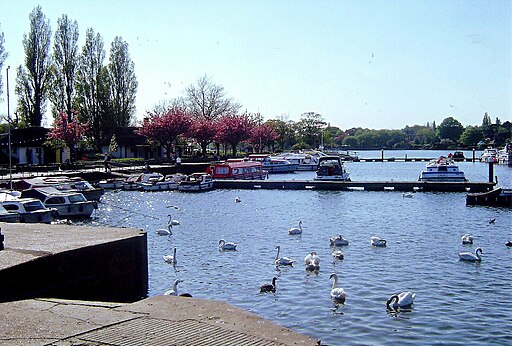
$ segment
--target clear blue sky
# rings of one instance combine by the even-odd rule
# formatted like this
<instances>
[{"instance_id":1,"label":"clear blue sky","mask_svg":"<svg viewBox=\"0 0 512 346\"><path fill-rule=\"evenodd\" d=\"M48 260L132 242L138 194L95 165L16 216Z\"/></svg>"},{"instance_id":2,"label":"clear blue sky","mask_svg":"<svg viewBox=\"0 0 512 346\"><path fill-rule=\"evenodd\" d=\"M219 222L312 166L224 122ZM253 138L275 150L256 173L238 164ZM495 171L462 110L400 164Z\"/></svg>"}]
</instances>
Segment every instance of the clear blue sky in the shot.
<instances>
[{"instance_id":1,"label":"clear blue sky","mask_svg":"<svg viewBox=\"0 0 512 346\"><path fill-rule=\"evenodd\" d=\"M396 128L435 121L439 124L446 116L453 116L464 125L480 125L485 111L493 119L512 120L512 41L512 0L423 0L381 1L377 0L329 1L273 0L233 1L115 0L66 0L2 0L0 7L0 29L5 35L5 43L9 56L1 72L5 83L5 68L10 65L11 112L15 107L14 84L16 67L24 63L23 34L29 32L29 13L39 4L55 32L57 19L63 14L78 22L80 34L79 46L83 46L86 29L90 27L103 36L107 53L115 36L121 36L128 44L139 84L136 106L138 118L160 101L183 95L184 88L206 74L249 112L260 112L266 120L283 115L296 122L304 112L317 112L333 125L345 129L358 126L372 128ZM7 114L6 95L4 90L0 113Z\"/></svg>"}]
</instances>

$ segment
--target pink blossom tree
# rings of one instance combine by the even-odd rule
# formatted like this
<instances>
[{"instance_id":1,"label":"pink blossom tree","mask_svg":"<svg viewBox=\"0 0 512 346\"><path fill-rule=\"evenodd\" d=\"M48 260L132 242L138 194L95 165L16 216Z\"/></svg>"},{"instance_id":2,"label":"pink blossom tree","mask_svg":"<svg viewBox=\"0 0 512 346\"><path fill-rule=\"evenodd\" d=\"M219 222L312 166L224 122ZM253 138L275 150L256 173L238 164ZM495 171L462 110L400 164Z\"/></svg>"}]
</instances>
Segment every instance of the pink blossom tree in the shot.
<instances>
[{"instance_id":1,"label":"pink blossom tree","mask_svg":"<svg viewBox=\"0 0 512 346\"><path fill-rule=\"evenodd\" d=\"M237 146L239 143L249 139L253 130L255 126L254 120L246 113L239 115L235 114L222 116L219 120L218 130L216 138L219 142L224 143L231 145L233 155L236 156L237 150Z\"/></svg>"},{"instance_id":2,"label":"pink blossom tree","mask_svg":"<svg viewBox=\"0 0 512 346\"><path fill-rule=\"evenodd\" d=\"M250 140L251 143L254 144L258 152L262 152L265 147L270 147L277 140L279 136L275 130L272 127L265 123L254 128L251 135Z\"/></svg>"},{"instance_id":3,"label":"pink blossom tree","mask_svg":"<svg viewBox=\"0 0 512 346\"><path fill-rule=\"evenodd\" d=\"M218 131L218 120L209 120L205 118L195 118L192 122L191 128L188 133L189 136L197 141L201 147L203 157L206 156L206 151L208 144L212 143L215 139L216 135Z\"/></svg>"},{"instance_id":4,"label":"pink blossom tree","mask_svg":"<svg viewBox=\"0 0 512 346\"><path fill-rule=\"evenodd\" d=\"M182 108L174 106L163 111L147 112L147 118L145 118L141 128L138 130L138 134L146 137L150 140L156 141L162 145L166 151L166 156L169 160L173 146L178 138L180 136L188 133L192 125L192 119Z\"/></svg>"},{"instance_id":5,"label":"pink blossom tree","mask_svg":"<svg viewBox=\"0 0 512 346\"><path fill-rule=\"evenodd\" d=\"M74 152L78 143L84 139L89 129L88 124L81 123L78 119L76 111L69 116L65 112L61 112L55 119L53 125L48 134L47 137L51 145L56 148L68 147L72 156L70 161L74 161Z\"/></svg>"}]
</instances>

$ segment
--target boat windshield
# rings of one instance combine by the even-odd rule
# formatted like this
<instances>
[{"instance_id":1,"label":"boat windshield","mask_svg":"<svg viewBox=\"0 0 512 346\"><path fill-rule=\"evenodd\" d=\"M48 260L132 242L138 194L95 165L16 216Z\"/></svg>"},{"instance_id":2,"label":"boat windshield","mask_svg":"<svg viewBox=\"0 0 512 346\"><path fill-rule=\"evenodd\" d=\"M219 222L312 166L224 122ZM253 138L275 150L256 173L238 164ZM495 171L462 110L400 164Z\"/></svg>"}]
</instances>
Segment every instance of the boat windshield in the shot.
<instances>
[{"instance_id":1,"label":"boat windshield","mask_svg":"<svg viewBox=\"0 0 512 346\"><path fill-rule=\"evenodd\" d=\"M32 201L24 203L25 210L28 212L30 212L40 210L44 210L45 208L42 202L40 201Z\"/></svg>"},{"instance_id":2,"label":"boat windshield","mask_svg":"<svg viewBox=\"0 0 512 346\"><path fill-rule=\"evenodd\" d=\"M69 195L69 199L71 203L74 203L83 202L87 201L85 197L81 194L71 194L73 195Z\"/></svg>"}]
</instances>

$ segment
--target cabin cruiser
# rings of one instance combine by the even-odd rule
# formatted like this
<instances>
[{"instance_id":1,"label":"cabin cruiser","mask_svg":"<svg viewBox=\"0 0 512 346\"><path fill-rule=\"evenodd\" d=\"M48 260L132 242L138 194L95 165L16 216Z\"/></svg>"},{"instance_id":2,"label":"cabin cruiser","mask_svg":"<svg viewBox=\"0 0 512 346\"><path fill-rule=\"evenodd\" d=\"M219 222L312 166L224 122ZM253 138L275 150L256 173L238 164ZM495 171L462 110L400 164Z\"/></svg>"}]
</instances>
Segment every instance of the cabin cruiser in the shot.
<instances>
[{"instance_id":1,"label":"cabin cruiser","mask_svg":"<svg viewBox=\"0 0 512 346\"><path fill-rule=\"evenodd\" d=\"M497 158L499 164L501 164L512 165L512 145L511 143L507 143L504 147L498 151Z\"/></svg>"},{"instance_id":2,"label":"cabin cruiser","mask_svg":"<svg viewBox=\"0 0 512 346\"><path fill-rule=\"evenodd\" d=\"M498 161L497 157L498 153L498 150L495 148L486 148L482 154L481 153L480 160L482 162L492 162L494 163Z\"/></svg>"},{"instance_id":3,"label":"cabin cruiser","mask_svg":"<svg viewBox=\"0 0 512 346\"><path fill-rule=\"evenodd\" d=\"M8 193L0 193L0 205L8 211L19 215L19 221L23 223L51 223L57 215L57 210L54 208L47 208L39 199L33 198L21 198Z\"/></svg>"},{"instance_id":4,"label":"cabin cruiser","mask_svg":"<svg viewBox=\"0 0 512 346\"><path fill-rule=\"evenodd\" d=\"M210 190L213 188L213 180L211 175L206 173L194 173L187 176L187 178L179 183L178 188L179 191L192 191L194 192Z\"/></svg>"},{"instance_id":5,"label":"cabin cruiser","mask_svg":"<svg viewBox=\"0 0 512 346\"><path fill-rule=\"evenodd\" d=\"M263 166L263 169L271 173L291 173L295 172L298 168L298 164L291 163L291 162L285 159L274 156L267 154L252 154L248 156L248 161L254 161L261 162Z\"/></svg>"},{"instance_id":6,"label":"cabin cruiser","mask_svg":"<svg viewBox=\"0 0 512 346\"><path fill-rule=\"evenodd\" d=\"M58 217L83 218L90 217L93 211L98 208L96 201L88 201L82 193L74 192L63 192L53 187L41 187L21 191L21 198L36 198L43 202L44 205L49 208L56 208L58 213Z\"/></svg>"},{"instance_id":7,"label":"cabin cruiser","mask_svg":"<svg viewBox=\"0 0 512 346\"><path fill-rule=\"evenodd\" d=\"M19 221L19 215L17 212L6 210L0 203L0 222L14 223Z\"/></svg>"},{"instance_id":8,"label":"cabin cruiser","mask_svg":"<svg viewBox=\"0 0 512 346\"><path fill-rule=\"evenodd\" d=\"M186 179L186 175L180 174L170 175L166 177L159 173L143 173L140 178L137 184L140 190L145 191L154 191L173 190L177 189L180 182Z\"/></svg>"},{"instance_id":9,"label":"cabin cruiser","mask_svg":"<svg viewBox=\"0 0 512 346\"><path fill-rule=\"evenodd\" d=\"M281 153L270 157L275 158L282 159L286 160L293 164L297 164L297 171L313 171L317 169L319 158L323 156L328 156L324 153L319 151L312 151L314 152L296 153L291 152L285 153Z\"/></svg>"},{"instance_id":10,"label":"cabin cruiser","mask_svg":"<svg viewBox=\"0 0 512 346\"><path fill-rule=\"evenodd\" d=\"M95 187L87 181L77 177L36 177L38 178L24 179L16 183L16 189L23 190L41 187L53 187L64 192L78 192L83 194L87 200L94 201L99 201L104 192L103 188L97 188Z\"/></svg>"},{"instance_id":11,"label":"cabin cruiser","mask_svg":"<svg viewBox=\"0 0 512 346\"><path fill-rule=\"evenodd\" d=\"M454 161L443 156L436 160L432 160L426 165L426 169L422 171L418 180L420 181L443 182L463 182L467 180L463 171L460 171L458 166L454 162Z\"/></svg>"},{"instance_id":12,"label":"cabin cruiser","mask_svg":"<svg viewBox=\"0 0 512 346\"><path fill-rule=\"evenodd\" d=\"M266 179L268 175L267 171L263 170L263 166L261 162L252 161L228 160L224 162L217 162L212 166L207 168L206 173L211 174L213 179L227 179L250 180L258 179L262 180Z\"/></svg>"},{"instance_id":13,"label":"cabin cruiser","mask_svg":"<svg viewBox=\"0 0 512 346\"><path fill-rule=\"evenodd\" d=\"M316 176L314 180L339 181L350 181L349 173L345 170L344 165L340 156L324 156L319 158L319 162L317 168Z\"/></svg>"}]
</instances>

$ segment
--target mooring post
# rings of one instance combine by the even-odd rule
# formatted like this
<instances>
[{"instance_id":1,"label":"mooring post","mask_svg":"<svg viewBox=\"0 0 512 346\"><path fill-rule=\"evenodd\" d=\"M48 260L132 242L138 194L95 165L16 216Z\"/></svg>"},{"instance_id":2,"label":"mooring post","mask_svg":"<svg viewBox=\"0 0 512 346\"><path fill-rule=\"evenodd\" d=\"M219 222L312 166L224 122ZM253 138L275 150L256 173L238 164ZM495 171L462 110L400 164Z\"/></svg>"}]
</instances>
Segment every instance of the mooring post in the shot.
<instances>
[{"instance_id":1,"label":"mooring post","mask_svg":"<svg viewBox=\"0 0 512 346\"><path fill-rule=\"evenodd\" d=\"M0 251L3 250L4 250L4 241L5 237L4 236L1 232L1 227L0 230Z\"/></svg>"},{"instance_id":2,"label":"mooring post","mask_svg":"<svg viewBox=\"0 0 512 346\"><path fill-rule=\"evenodd\" d=\"M494 165L492 161L492 160L488 162L488 166L489 164L488 175L489 173L488 180L491 184L494 180Z\"/></svg>"},{"instance_id":3,"label":"mooring post","mask_svg":"<svg viewBox=\"0 0 512 346\"><path fill-rule=\"evenodd\" d=\"M384 161L384 150L382 147L381 152L381 160Z\"/></svg>"},{"instance_id":4,"label":"mooring post","mask_svg":"<svg viewBox=\"0 0 512 346\"><path fill-rule=\"evenodd\" d=\"M474 158L476 157L475 152L475 148L473 148L472 151L472 162L475 162L476 159Z\"/></svg>"}]
</instances>

